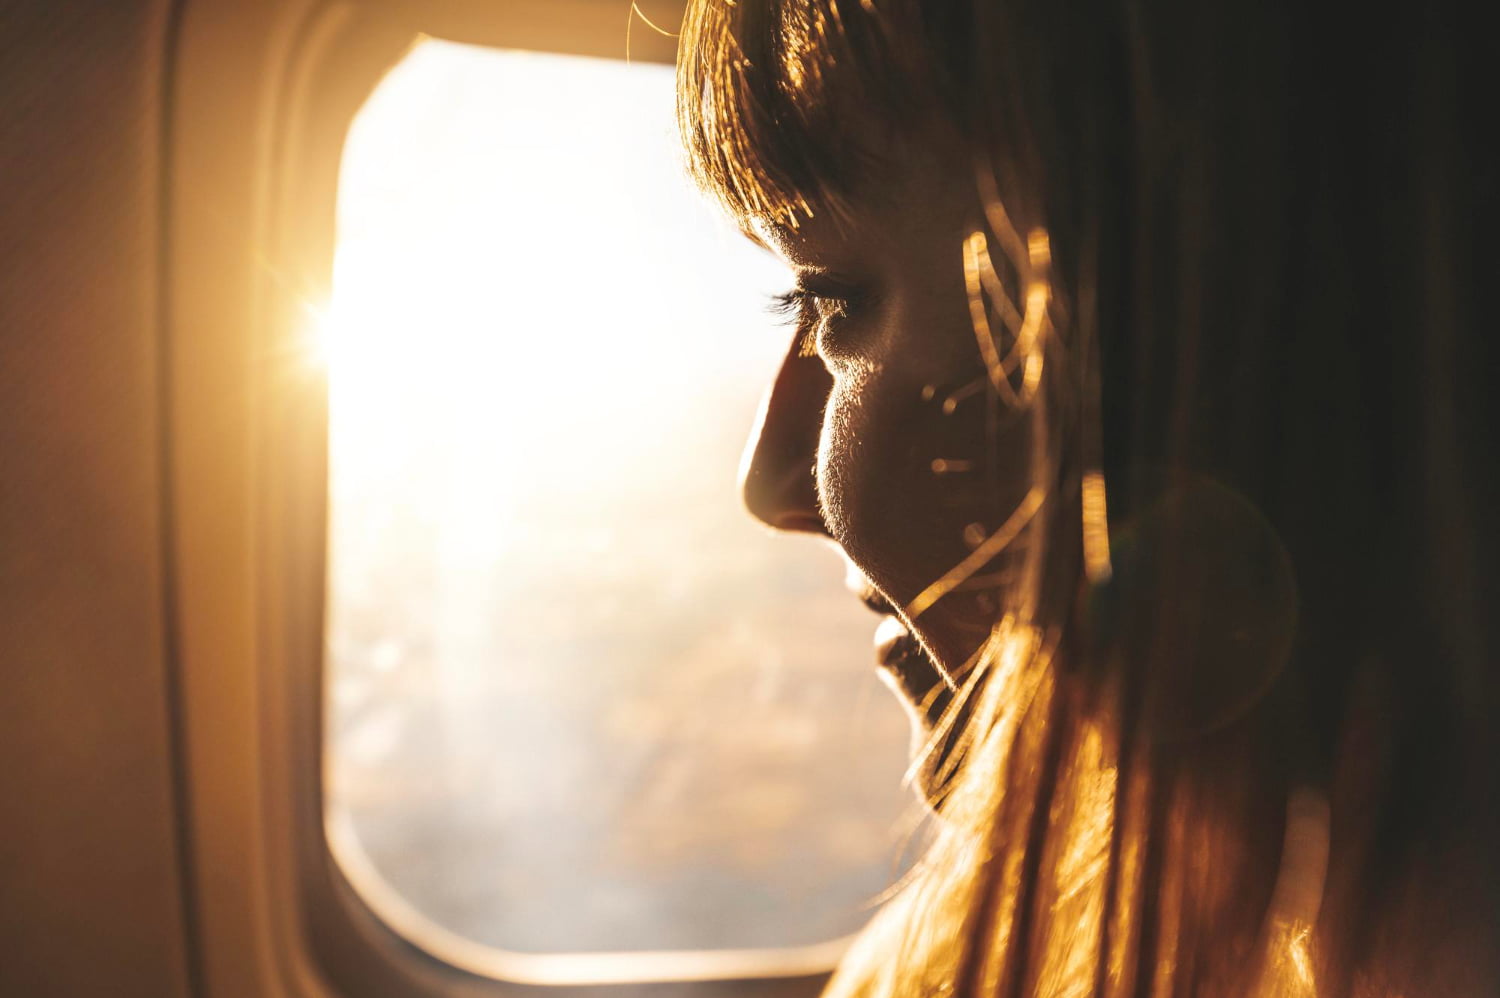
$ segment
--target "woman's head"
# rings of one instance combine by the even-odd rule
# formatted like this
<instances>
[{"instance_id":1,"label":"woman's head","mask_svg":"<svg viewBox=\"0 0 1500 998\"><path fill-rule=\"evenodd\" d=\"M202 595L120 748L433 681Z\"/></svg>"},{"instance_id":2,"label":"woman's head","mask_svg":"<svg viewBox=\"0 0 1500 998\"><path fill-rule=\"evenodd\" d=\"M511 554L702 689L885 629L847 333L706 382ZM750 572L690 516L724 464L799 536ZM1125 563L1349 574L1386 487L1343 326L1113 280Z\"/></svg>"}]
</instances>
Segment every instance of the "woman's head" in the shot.
<instances>
[{"instance_id":1,"label":"woman's head","mask_svg":"<svg viewBox=\"0 0 1500 998\"><path fill-rule=\"evenodd\" d=\"M1493 211L1492 172L1475 151L1477 38L1441 5L1411 24L1374 23L1354 46L1342 21L1296 5L1062 4L1040 0L696 0L686 22L679 76L683 131L694 173L743 226L800 271L799 326L746 469L746 500L770 524L830 533L920 637L938 672L907 654L897 668L918 699L942 676L961 702L947 717L963 768L944 807L950 833L904 911L899 949L927 969L887 978L891 988L1052 981L1145 994L1155 973L1179 993L1234 994L1306 965L1347 991L1374 967L1410 971L1414 952L1385 949L1401 897L1442 908L1445 894L1413 873L1421 849L1494 825L1493 735L1481 718L1497 701L1482 566L1494 555L1494 410L1481 375L1495 348L1477 334L1478 275ZM1299 786L1333 804L1332 827L1304 821Z\"/></svg>"},{"instance_id":2,"label":"woman's head","mask_svg":"<svg viewBox=\"0 0 1500 998\"><path fill-rule=\"evenodd\" d=\"M1002 412L991 407L988 376L972 330L961 257L966 239L979 223L975 202L952 172L930 158L904 152L879 181L878 200L858 203L839 223L816 215L794 229L762 227L762 236L792 267L798 283L792 302L800 332L783 377L807 386L797 397L777 391L768 402L764 424L746 466L745 496L752 509L773 525L792 523L831 534L887 600L905 611L950 677L984 644L1000 608L996 595L1020 563L994 560L966 586L917 615L909 610L921 595L1000 528L1027 499L1033 482L1031 414L1019 407ZM902 197L909 190L931 191L930 198Z\"/></svg>"},{"instance_id":3,"label":"woman's head","mask_svg":"<svg viewBox=\"0 0 1500 998\"><path fill-rule=\"evenodd\" d=\"M952 687L1020 593L1033 601L1040 525L1071 500L1054 494L1046 511L1041 503L1067 414L1037 398L1040 371L1053 335L1049 238L1043 229L1018 229L995 197L993 164L974 134L973 82L960 64L965 25L919 4L699 4L690 16L681 68L683 128L695 172L747 231L789 263L799 282L787 299L799 331L746 464L746 498L753 511L773 525L828 532L913 628ZM1048 386L1054 396L1070 378L1055 373Z\"/></svg>"}]
</instances>

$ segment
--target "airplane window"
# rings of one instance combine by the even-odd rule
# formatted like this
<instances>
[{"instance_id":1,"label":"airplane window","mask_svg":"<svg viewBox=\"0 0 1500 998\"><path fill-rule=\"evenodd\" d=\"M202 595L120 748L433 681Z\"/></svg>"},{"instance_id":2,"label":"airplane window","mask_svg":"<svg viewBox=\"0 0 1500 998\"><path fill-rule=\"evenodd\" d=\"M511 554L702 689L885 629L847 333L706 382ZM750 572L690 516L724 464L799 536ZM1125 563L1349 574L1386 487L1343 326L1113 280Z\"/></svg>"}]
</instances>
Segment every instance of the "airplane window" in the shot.
<instances>
[{"instance_id":1,"label":"airplane window","mask_svg":"<svg viewBox=\"0 0 1500 998\"><path fill-rule=\"evenodd\" d=\"M738 453L762 389L791 336L765 313L767 295L788 285L783 268L730 230L678 174L670 68L423 41L382 83L353 125L342 166L333 296L319 324L330 387L330 525L326 816L335 853L373 909L399 903L413 924L481 946L531 955L806 947L857 931L913 850L919 809L901 783L910 736L902 711L877 681L868 650L875 619L847 593L838 555L814 539L772 537L741 510L735 481Z\"/></svg>"}]
</instances>

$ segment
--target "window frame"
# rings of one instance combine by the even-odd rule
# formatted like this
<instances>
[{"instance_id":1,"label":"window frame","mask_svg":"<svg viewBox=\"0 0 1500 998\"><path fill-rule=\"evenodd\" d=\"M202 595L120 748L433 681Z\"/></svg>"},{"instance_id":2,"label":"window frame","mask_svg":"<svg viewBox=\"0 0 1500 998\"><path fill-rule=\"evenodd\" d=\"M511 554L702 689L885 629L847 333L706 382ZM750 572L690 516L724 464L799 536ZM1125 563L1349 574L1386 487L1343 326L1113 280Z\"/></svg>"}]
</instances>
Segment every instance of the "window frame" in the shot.
<instances>
[{"instance_id":1,"label":"window frame","mask_svg":"<svg viewBox=\"0 0 1500 998\"><path fill-rule=\"evenodd\" d=\"M216 995L368 996L482 998L538 993L616 998L798 998L818 994L848 939L796 950L520 957L473 944L423 948L372 909L333 855L325 829L323 757L327 443L327 400L321 379L288 377L274 365L295 347L309 304L326 300L331 280L338 173L348 127L384 74L422 34L465 43L620 58L631 4L606 0L183 0L177 11L165 137L168 245L163 289L169 507L188 786L189 933L206 991ZM631 60L672 62L676 42L637 21L630 33ZM658 24L675 22L680 0L640 4Z\"/></svg>"}]
</instances>

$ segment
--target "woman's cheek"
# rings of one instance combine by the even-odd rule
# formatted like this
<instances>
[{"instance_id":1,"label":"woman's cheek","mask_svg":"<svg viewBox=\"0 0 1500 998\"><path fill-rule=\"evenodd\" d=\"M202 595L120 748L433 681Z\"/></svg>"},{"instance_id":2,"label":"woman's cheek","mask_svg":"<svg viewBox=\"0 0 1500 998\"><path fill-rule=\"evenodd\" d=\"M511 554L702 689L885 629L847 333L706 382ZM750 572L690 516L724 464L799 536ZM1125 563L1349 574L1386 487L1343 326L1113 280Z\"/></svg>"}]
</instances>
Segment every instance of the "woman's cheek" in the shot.
<instances>
[{"instance_id":1,"label":"woman's cheek","mask_svg":"<svg viewBox=\"0 0 1500 998\"><path fill-rule=\"evenodd\" d=\"M903 607L970 555L979 540L998 527L1029 487L1025 417L989 413L987 393L969 388L970 372L936 382L914 382L900 369L873 369L836 378L823 423L818 462L819 494L829 529L848 555L892 603ZM987 635L999 605L998 591L951 593L916 622L920 636L947 669L957 668ZM1010 559L1003 557L982 572L993 577Z\"/></svg>"},{"instance_id":2,"label":"woman's cheek","mask_svg":"<svg viewBox=\"0 0 1500 998\"><path fill-rule=\"evenodd\" d=\"M933 462L941 451L940 427L925 413L922 386L908 383L897 373L874 368L837 377L823 423L818 469L819 492L830 530L849 556L891 600L902 603L908 602L966 552L962 543L963 510L955 508L948 484L933 472Z\"/></svg>"},{"instance_id":3,"label":"woman's cheek","mask_svg":"<svg viewBox=\"0 0 1500 998\"><path fill-rule=\"evenodd\" d=\"M850 558L869 578L894 598L887 588L889 571L882 570L890 557L888 531L874 511L883 504L888 506L895 500L888 477L878 464L890 460L877 439L872 445L868 408L868 376L851 377L838 375L825 412L819 447L817 473L818 493L828 528Z\"/></svg>"}]
</instances>

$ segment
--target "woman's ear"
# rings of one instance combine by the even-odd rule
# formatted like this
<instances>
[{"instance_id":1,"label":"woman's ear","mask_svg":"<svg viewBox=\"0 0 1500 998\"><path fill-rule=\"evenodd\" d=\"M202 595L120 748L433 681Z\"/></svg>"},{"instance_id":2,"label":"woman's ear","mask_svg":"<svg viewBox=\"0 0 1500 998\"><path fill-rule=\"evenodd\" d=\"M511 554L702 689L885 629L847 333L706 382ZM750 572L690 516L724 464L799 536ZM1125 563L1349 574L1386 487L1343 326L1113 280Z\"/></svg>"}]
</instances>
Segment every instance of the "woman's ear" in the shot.
<instances>
[{"instance_id":1,"label":"woman's ear","mask_svg":"<svg viewBox=\"0 0 1500 998\"><path fill-rule=\"evenodd\" d=\"M1111 534L1113 573L1106 582L1090 586L1085 605L1085 621L1094 651L1109 669L1122 669L1142 693L1142 718L1152 737L1159 740L1200 735L1218 729L1246 713L1267 694L1290 660L1298 622L1298 588L1292 560L1277 531L1253 503L1226 485L1201 475L1180 475Z\"/></svg>"}]
</instances>

